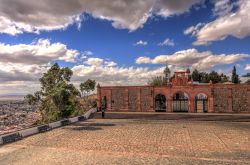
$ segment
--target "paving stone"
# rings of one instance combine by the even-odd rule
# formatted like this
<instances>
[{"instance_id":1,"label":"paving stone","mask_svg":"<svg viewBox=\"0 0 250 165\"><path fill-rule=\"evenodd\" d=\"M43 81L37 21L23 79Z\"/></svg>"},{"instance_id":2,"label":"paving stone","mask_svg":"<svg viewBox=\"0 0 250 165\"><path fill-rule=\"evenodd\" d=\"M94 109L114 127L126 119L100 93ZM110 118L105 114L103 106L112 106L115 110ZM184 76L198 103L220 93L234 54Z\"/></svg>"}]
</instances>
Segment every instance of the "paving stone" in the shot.
<instances>
[{"instance_id":1,"label":"paving stone","mask_svg":"<svg viewBox=\"0 0 250 165\"><path fill-rule=\"evenodd\" d=\"M0 160L1 164L34 164L38 165L43 164L138 164L250 164L250 122L230 122L208 121L149 120L117 119L92 119L85 122L80 122L50 131L45 133L32 136L20 141L0 147Z\"/></svg>"}]
</instances>

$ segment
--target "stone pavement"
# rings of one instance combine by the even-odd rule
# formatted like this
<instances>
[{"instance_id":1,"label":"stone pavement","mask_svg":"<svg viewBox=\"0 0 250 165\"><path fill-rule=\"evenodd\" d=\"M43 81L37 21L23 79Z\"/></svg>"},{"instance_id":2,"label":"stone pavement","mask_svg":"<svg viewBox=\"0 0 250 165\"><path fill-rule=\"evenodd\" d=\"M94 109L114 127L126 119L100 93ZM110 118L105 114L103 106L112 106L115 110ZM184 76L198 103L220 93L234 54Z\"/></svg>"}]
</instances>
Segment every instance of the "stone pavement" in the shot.
<instances>
[{"instance_id":1,"label":"stone pavement","mask_svg":"<svg viewBox=\"0 0 250 165\"><path fill-rule=\"evenodd\" d=\"M23 164L27 165L58 164L77 164L81 165L86 164L153 164L244 164L250 164L250 122L231 122L209 121L161 120L125 119L92 119L87 121L77 123L50 131L45 133L32 136L17 142L6 145L0 147L0 165Z\"/></svg>"}]
</instances>

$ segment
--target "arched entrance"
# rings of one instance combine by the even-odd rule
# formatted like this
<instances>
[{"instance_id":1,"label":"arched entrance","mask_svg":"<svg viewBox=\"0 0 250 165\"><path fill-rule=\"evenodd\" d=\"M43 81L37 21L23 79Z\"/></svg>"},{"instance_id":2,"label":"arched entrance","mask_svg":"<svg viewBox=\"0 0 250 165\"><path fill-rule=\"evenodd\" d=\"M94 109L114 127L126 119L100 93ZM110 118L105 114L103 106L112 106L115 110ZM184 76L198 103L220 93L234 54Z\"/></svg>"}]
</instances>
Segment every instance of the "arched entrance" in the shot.
<instances>
[{"instance_id":1,"label":"arched entrance","mask_svg":"<svg viewBox=\"0 0 250 165\"><path fill-rule=\"evenodd\" d=\"M173 112L188 112L189 107L188 103L189 99L188 101L189 98L187 93L185 92L178 92L174 94L173 99Z\"/></svg>"},{"instance_id":2,"label":"arched entrance","mask_svg":"<svg viewBox=\"0 0 250 165\"><path fill-rule=\"evenodd\" d=\"M158 94L157 96L156 94L155 101L155 111L158 112L166 112L166 97L164 95L160 94Z\"/></svg>"},{"instance_id":3,"label":"arched entrance","mask_svg":"<svg viewBox=\"0 0 250 165\"><path fill-rule=\"evenodd\" d=\"M207 95L206 95L202 93L198 93L200 94L196 95L195 100L195 106L196 112L200 113L207 112L208 112L208 99Z\"/></svg>"}]
</instances>

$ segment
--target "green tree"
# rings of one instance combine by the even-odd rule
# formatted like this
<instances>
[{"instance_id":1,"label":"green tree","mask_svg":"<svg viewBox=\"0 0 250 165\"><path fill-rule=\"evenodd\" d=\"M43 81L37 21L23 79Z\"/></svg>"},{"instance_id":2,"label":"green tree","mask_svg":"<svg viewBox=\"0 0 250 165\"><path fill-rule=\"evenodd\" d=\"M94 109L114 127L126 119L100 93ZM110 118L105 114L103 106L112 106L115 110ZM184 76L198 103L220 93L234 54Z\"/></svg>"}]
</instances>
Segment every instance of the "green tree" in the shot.
<instances>
[{"instance_id":1,"label":"green tree","mask_svg":"<svg viewBox=\"0 0 250 165\"><path fill-rule=\"evenodd\" d=\"M232 71L232 75L231 79L232 83L237 83L235 84L240 83L240 80L236 70L236 67L234 66Z\"/></svg>"},{"instance_id":2,"label":"green tree","mask_svg":"<svg viewBox=\"0 0 250 165\"><path fill-rule=\"evenodd\" d=\"M209 74L205 72L200 72L199 75L201 84L202 83L208 83L209 81Z\"/></svg>"},{"instance_id":3,"label":"green tree","mask_svg":"<svg viewBox=\"0 0 250 165\"><path fill-rule=\"evenodd\" d=\"M226 77L226 75L222 73L220 74L221 80L220 82L222 83L229 82L229 79L227 75Z\"/></svg>"},{"instance_id":4,"label":"green tree","mask_svg":"<svg viewBox=\"0 0 250 165\"><path fill-rule=\"evenodd\" d=\"M200 76L201 76L199 71L196 69L192 72L191 76L193 80L193 81L197 81L200 82L201 80Z\"/></svg>"},{"instance_id":5,"label":"green tree","mask_svg":"<svg viewBox=\"0 0 250 165\"><path fill-rule=\"evenodd\" d=\"M96 82L97 81L89 79L84 82L80 84L80 90L82 94L83 97L88 97L88 96L90 92L95 90Z\"/></svg>"},{"instance_id":6,"label":"green tree","mask_svg":"<svg viewBox=\"0 0 250 165\"><path fill-rule=\"evenodd\" d=\"M209 73L208 78L210 82L210 79L213 83L217 83L221 82L221 78L219 74L215 71L213 71Z\"/></svg>"},{"instance_id":7,"label":"green tree","mask_svg":"<svg viewBox=\"0 0 250 165\"><path fill-rule=\"evenodd\" d=\"M80 105L77 98L80 94L80 93L74 86L74 85L69 83L72 75L73 75L73 73L68 67L64 68L60 68L58 64L56 63L45 73L43 75L40 79L41 86L41 90L36 92L34 95L27 95L26 98L27 101L32 104L38 104L42 117L42 122L46 122L68 117L74 113L74 111L78 110L80 107Z\"/></svg>"}]
</instances>

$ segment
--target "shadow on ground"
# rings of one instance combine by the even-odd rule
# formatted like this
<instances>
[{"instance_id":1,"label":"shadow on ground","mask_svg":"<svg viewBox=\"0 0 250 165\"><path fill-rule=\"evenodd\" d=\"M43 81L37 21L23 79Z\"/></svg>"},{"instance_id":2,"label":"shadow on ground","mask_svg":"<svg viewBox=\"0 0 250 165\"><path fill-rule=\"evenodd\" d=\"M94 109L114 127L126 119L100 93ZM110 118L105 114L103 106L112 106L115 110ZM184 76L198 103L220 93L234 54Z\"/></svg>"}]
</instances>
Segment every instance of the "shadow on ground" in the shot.
<instances>
[{"instance_id":1,"label":"shadow on ground","mask_svg":"<svg viewBox=\"0 0 250 165\"><path fill-rule=\"evenodd\" d=\"M214 125L219 125L217 126L224 127L226 129L233 129L245 131L250 131L250 128L248 124L245 124L250 122L213 122Z\"/></svg>"},{"instance_id":2,"label":"shadow on ground","mask_svg":"<svg viewBox=\"0 0 250 165\"><path fill-rule=\"evenodd\" d=\"M65 127L61 129L67 129L75 131L96 131L104 129L102 127L116 126L114 125L116 124L108 123L75 123L73 124L69 127Z\"/></svg>"}]
</instances>

